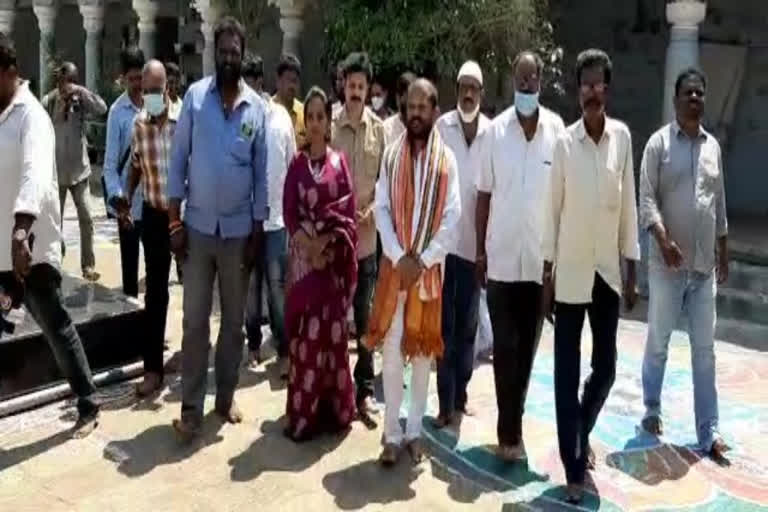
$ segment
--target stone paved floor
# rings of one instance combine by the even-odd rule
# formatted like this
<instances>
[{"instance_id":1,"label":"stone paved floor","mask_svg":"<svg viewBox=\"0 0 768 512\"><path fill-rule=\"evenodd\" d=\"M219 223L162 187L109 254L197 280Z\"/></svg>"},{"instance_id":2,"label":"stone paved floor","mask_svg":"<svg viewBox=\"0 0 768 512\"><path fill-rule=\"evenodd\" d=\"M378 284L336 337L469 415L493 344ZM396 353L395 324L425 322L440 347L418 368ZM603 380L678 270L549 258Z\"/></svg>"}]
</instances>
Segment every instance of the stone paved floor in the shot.
<instances>
[{"instance_id":1,"label":"stone paved floor","mask_svg":"<svg viewBox=\"0 0 768 512\"><path fill-rule=\"evenodd\" d=\"M431 457L416 470L403 461L392 471L384 471L376 465L381 431L369 431L357 422L346 437L328 437L297 446L281 436L285 392L270 363L255 371L243 370L238 397L247 419L239 426L220 425L212 416L207 417L203 442L186 448L177 445L169 423L178 414L180 383L173 375L165 392L154 400L135 403L128 383L111 386L99 392L105 408L99 429L84 441L71 441L66 435L73 416L72 404L63 402L0 420L0 510L59 511L79 510L118 511L168 510L173 511L282 510L572 510L560 501L563 477L557 454L553 403L551 330L546 328L533 372L525 420L525 437L530 457L528 465L504 466L492 454L496 415L492 368L486 364L478 366L470 387L471 404L479 415L464 420L459 432L435 432L425 422L424 433ZM646 325L638 322L621 321L617 380L592 438L599 460L592 492L580 510L668 510L739 511L768 510L768 355L719 342L717 348L722 430L735 449L726 469L699 457L694 448L689 352L685 336L676 332L671 349L664 399L668 436L660 442L636 431L642 410L639 371ZM107 286L119 286L119 252L114 242L116 234L108 223L97 220L97 266ZM180 343L180 286L172 286L168 338L174 350ZM79 271L76 222L70 213L65 222L65 234L72 248L64 265L71 271ZM428 413L434 414L438 405L433 375ZM589 336L585 334L582 368L588 368Z\"/></svg>"}]
</instances>

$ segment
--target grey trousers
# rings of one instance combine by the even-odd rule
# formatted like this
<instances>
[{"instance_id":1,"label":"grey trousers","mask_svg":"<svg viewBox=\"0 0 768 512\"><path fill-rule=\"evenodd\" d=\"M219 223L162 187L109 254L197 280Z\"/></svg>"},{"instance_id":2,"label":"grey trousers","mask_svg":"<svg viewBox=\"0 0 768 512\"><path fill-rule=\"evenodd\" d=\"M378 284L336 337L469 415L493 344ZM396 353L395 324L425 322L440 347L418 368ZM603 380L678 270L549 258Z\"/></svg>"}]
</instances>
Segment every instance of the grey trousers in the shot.
<instances>
[{"instance_id":1,"label":"grey trousers","mask_svg":"<svg viewBox=\"0 0 768 512\"><path fill-rule=\"evenodd\" d=\"M61 218L63 228L64 210L68 190L71 194L76 208L79 224L81 247L81 270L92 269L95 267L95 259L93 242L94 232L94 226L88 202L89 188L89 179L87 178L78 183L68 186L60 186L59 191Z\"/></svg>"},{"instance_id":2,"label":"grey trousers","mask_svg":"<svg viewBox=\"0 0 768 512\"><path fill-rule=\"evenodd\" d=\"M217 410L229 410L238 381L244 343L243 324L248 275L243 266L247 238L227 239L203 234L188 228L188 253L183 267L184 281L182 359L182 420L198 425L202 422L204 402L206 393L210 339L210 322L214 281L218 278L221 307L221 322L215 357L216 405Z\"/></svg>"}]
</instances>

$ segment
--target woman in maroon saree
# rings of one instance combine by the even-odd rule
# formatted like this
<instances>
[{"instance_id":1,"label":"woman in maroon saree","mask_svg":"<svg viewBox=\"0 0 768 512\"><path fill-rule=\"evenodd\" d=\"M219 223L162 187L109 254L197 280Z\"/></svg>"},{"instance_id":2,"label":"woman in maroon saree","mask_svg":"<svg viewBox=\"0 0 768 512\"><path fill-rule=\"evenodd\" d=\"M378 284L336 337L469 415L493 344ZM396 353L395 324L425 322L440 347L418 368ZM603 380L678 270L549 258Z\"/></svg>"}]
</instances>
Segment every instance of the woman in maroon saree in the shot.
<instances>
[{"instance_id":1,"label":"woman in maroon saree","mask_svg":"<svg viewBox=\"0 0 768 512\"><path fill-rule=\"evenodd\" d=\"M319 433L340 431L347 428L355 415L354 388L349 367L346 315L354 294L357 278L355 208L352 180L343 154L330 149L327 144L332 107L322 89L314 88L308 94L304 106L308 145L295 156L287 172L284 191L284 217L289 236L289 254L285 311L286 332L289 343L290 369L286 409L288 420L286 435L296 441L306 440Z\"/></svg>"}]
</instances>

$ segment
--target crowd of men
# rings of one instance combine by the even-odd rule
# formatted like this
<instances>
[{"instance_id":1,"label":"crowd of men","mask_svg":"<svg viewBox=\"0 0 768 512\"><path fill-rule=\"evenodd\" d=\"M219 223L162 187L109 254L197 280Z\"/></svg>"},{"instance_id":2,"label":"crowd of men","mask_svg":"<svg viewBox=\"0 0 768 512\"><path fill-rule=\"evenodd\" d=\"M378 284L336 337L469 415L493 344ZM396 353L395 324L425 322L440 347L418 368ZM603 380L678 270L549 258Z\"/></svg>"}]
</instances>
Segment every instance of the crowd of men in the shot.
<instances>
[{"instance_id":1,"label":"crowd of men","mask_svg":"<svg viewBox=\"0 0 768 512\"><path fill-rule=\"evenodd\" d=\"M707 79L695 68L681 73L675 86L676 120L655 132L646 145L640 170L639 216L630 130L606 112L614 69L607 53L588 49L578 56L575 75L582 116L570 126L539 102L544 64L536 52L522 51L511 66L515 103L492 120L479 112L484 98L483 71L471 60L458 70L456 107L440 116L435 86L411 73L403 73L395 87L396 112L389 112L385 87L375 77L366 53L352 53L335 71L333 120L327 137L332 147L344 153L354 182L357 237L357 283L351 307L358 346L354 379L358 417L375 427L373 348L382 344L385 406L382 463L392 465L405 447L416 462L423 456L419 440L432 361L436 358L439 411L433 426L444 429L472 412L467 387L472 375L481 288L486 288L493 331L493 361L498 411L498 456L510 464L526 458L522 420L531 370L545 319L554 324L554 377L558 441L568 483L567 500L581 501L586 472L596 464L588 439L615 379L620 301L630 310L636 302L635 277L639 230L651 232L649 332L641 375L646 413L641 425L653 435L662 435L661 390L670 334L682 311L687 312L692 351L696 432L702 450L718 458L729 448L719 433L713 345L716 289L728 276L727 227L720 146L701 124ZM283 321L288 240L282 214L283 181L294 156L305 150L304 106L298 98L302 68L296 56L284 55L277 69L277 93L265 95L261 59L245 59L245 36L240 22L226 17L215 30L216 73L189 86L182 100L177 66L146 59L138 48L128 48L121 57L124 92L109 108L103 179L109 207L119 225L123 292L138 297L139 243L145 248L147 321L142 336L145 375L135 392L143 397L160 391L164 380L163 352L172 254L183 271L182 407L174 427L185 440L200 434L207 377L213 286L218 281L222 318L215 354L216 412L232 424L243 420L234 398L246 336L251 364L262 364L261 285L266 281L269 316L282 378L288 378L291 365ZM40 325L79 401L78 436L96 427L98 412L91 373L79 337L62 303L60 222L67 190L73 195L80 221L82 272L87 279L98 280L93 253L93 225L86 200L90 170L83 131L84 118L107 110L99 96L76 84L77 68L65 63L58 76L58 87L39 102L19 75L12 42L2 35L0 47L0 169L5 185L0 192L0 267L24 284L24 304ZM591 372L579 397L581 340L585 314L592 328ZM405 433L399 423L404 364L411 363L410 404Z\"/></svg>"}]
</instances>

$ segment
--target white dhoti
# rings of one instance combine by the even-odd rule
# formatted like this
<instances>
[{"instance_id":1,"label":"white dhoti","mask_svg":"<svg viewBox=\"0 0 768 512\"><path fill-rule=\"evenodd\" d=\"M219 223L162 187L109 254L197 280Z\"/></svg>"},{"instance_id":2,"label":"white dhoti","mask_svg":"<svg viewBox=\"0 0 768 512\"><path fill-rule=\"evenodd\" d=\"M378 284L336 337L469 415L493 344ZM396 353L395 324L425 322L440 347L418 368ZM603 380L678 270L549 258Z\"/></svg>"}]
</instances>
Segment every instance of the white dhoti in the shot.
<instances>
[{"instance_id":1,"label":"white dhoti","mask_svg":"<svg viewBox=\"0 0 768 512\"><path fill-rule=\"evenodd\" d=\"M384 431L385 443L398 445L404 441L409 442L420 437L422 420L426 411L428 389L431 366L431 358L420 356L411 359L412 371L410 387L410 405L404 434L399 421L404 392L403 387L404 361L401 344L404 328L404 319L405 293L401 293L398 298L398 302L391 326L383 341L383 367L382 372L385 403L385 420Z\"/></svg>"}]
</instances>

